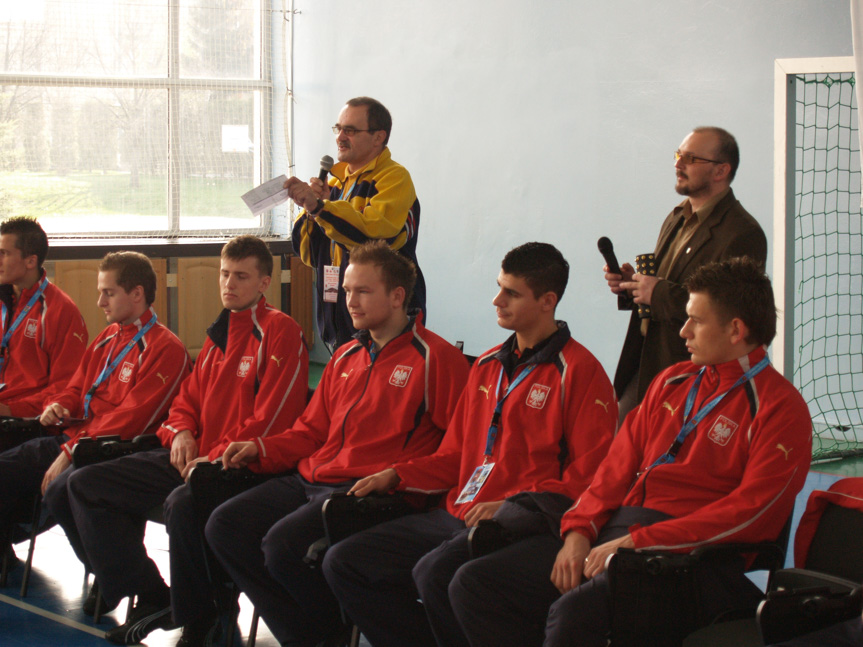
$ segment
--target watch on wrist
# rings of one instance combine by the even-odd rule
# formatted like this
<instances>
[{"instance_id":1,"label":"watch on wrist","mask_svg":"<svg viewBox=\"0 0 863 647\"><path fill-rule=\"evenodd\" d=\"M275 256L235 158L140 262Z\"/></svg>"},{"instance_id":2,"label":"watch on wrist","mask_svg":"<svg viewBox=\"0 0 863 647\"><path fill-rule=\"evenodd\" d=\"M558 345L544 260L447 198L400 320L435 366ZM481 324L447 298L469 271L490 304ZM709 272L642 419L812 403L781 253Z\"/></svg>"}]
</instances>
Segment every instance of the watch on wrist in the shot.
<instances>
[{"instance_id":1,"label":"watch on wrist","mask_svg":"<svg viewBox=\"0 0 863 647\"><path fill-rule=\"evenodd\" d=\"M319 198L318 197L317 202L315 208L311 211L308 213L311 215L316 215L322 211L324 207L324 201Z\"/></svg>"}]
</instances>

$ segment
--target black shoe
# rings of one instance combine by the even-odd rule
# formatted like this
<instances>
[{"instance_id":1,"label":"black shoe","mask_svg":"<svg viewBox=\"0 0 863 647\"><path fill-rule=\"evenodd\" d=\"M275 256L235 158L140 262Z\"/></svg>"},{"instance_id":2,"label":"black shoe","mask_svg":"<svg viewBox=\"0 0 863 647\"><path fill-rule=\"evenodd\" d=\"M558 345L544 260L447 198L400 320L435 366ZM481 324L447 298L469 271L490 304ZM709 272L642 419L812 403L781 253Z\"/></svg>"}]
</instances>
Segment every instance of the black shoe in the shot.
<instances>
[{"instance_id":1,"label":"black shoe","mask_svg":"<svg viewBox=\"0 0 863 647\"><path fill-rule=\"evenodd\" d=\"M182 634L174 647L210 647L215 644L221 634L221 624L218 617L208 615L197 619L188 624L183 627Z\"/></svg>"},{"instance_id":2,"label":"black shoe","mask_svg":"<svg viewBox=\"0 0 863 647\"><path fill-rule=\"evenodd\" d=\"M131 612L128 619L125 623L106 632L105 637L109 642L120 645L132 645L137 644L147 636L152 631L158 629L168 630L174 628L170 606L165 607L145 602L138 602Z\"/></svg>"},{"instance_id":3,"label":"black shoe","mask_svg":"<svg viewBox=\"0 0 863 647\"><path fill-rule=\"evenodd\" d=\"M94 580L83 605L83 610L84 614L90 617L94 617L96 612L96 607L97 601L100 601L100 610L101 614L106 614L111 612L117 607L119 603L114 604L109 606L103 598L99 596L100 589L97 581Z\"/></svg>"}]
</instances>

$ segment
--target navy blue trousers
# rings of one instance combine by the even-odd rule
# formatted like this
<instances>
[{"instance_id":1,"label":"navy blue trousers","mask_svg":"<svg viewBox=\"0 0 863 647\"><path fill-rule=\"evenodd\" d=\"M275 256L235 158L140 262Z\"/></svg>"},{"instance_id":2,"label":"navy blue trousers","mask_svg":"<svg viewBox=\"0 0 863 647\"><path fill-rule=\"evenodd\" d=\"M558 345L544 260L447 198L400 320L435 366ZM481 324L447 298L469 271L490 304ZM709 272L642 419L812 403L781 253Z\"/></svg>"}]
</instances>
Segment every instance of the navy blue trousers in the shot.
<instances>
[{"instance_id":1,"label":"navy blue trousers","mask_svg":"<svg viewBox=\"0 0 863 647\"><path fill-rule=\"evenodd\" d=\"M467 560L467 530L464 523L443 510L408 516L382 524L347 538L330 548L323 562L324 575L350 618L375 647L423 647L437 644L436 635L440 634L441 643L454 647L465 642L448 602L441 600L456 568ZM424 604L419 601L421 595L435 609L429 616ZM428 561L422 559L439 546L443 549Z\"/></svg>"},{"instance_id":2,"label":"navy blue trousers","mask_svg":"<svg viewBox=\"0 0 863 647\"><path fill-rule=\"evenodd\" d=\"M0 454L0 537L4 537L13 523L14 518L29 509L28 500L39 494L45 473L60 453L62 443L68 440L68 436L48 436L29 440Z\"/></svg>"},{"instance_id":3,"label":"navy blue trousers","mask_svg":"<svg viewBox=\"0 0 863 647\"><path fill-rule=\"evenodd\" d=\"M206 524L205 536L214 553L233 580L249 598L281 645L314 645L340 627L340 613L338 605L319 569L313 569L303 561L309 546L325 535L321 510L324 502L332 492L349 489L351 483L329 484L312 484L295 474L275 478L236 496L214 510Z\"/></svg>"},{"instance_id":4,"label":"navy blue trousers","mask_svg":"<svg viewBox=\"0 0 863 647\"><path fill-rule=\"evenodd\" d=\"M75 470L67 477L65 490L59 482L46 493L46 501L58 522L63 526L71 544L80 558L94 573L107 604L115 605L124 597L135 595L145 598L157 595L164 590L165 584L157 566L148 555L143 544L147 513L164 502L176 488L187 489L179 473L170 463L170 454L168 449L157 449L127 456ZM171 516L180 528L170 527L172 571L176 556L182 556L182 549L175 547L173 540L177 535L200 534L194 514ZM182 573L171 578L180 587L194 584L196 563L184 554L181 559Z\"/></svg>"}]
</instances>

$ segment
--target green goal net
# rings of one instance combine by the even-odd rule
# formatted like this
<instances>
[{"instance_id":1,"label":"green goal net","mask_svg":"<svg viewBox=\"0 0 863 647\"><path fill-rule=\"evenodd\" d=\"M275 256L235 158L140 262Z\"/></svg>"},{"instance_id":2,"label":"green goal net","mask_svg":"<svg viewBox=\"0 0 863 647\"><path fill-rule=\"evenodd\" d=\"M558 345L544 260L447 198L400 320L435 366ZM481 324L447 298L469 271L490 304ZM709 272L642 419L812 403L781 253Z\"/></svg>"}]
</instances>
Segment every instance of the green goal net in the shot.
<instances>
[{"instance_id":1,"label":"green goal net","mask_svg":"<svg viewBox=\"0 0 863 647\"><path fill-rule=\"evenodd\" d=\"M794 139L794 219L793 278L794 300L793 381L808 403L814 426L813 460L830 460L863 453L863 288L863 219L861 215L861 178L856 105L853 73L799 74L793 77L796 112Z\"/></svg>"}]
</instances>

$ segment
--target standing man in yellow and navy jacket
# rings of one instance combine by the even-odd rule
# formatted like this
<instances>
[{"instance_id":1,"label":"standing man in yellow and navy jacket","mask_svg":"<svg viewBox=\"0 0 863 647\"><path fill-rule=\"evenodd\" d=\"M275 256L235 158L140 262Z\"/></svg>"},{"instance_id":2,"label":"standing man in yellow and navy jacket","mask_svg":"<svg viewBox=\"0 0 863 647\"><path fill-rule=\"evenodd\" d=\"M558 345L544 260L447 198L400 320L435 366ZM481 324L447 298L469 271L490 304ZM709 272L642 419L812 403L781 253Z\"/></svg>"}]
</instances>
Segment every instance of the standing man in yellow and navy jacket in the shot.
<instances>
[{"instance_id":1,"label":"standing man in yellow and navy jacket","mask_svg":"<svg viewBox=\"0 0 863 647\"><path fill-rule=\"evenodd\" d=\"M367 96L348 100L333 128L336 138L339 162L332 167L328 187L317 177L306 183L293 176L284 183L292 200L304 210L294 225L291 237L295 251L306 264L316 269L318 298L317 325L320 336L327 344L338 346L349 341L355 332L341 286L348 263L347 252L370 239L383 239L394 250L411 260L417 268L417 279L409 309L421 309L425 320L426 288L416 255L416 248L420 216L420 206L409 172L392 159L387 145L392 127L390 112L379 102Z\"/></svg>"}]
</instances>

